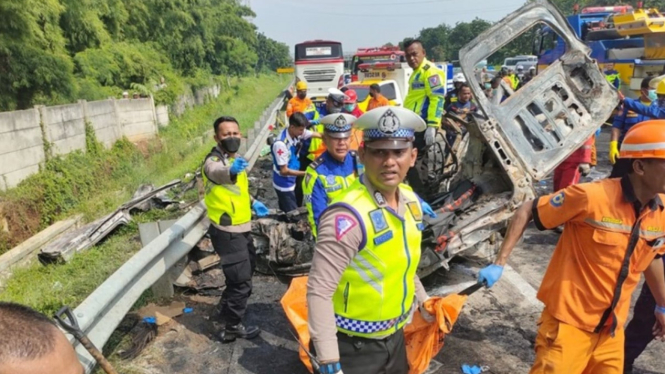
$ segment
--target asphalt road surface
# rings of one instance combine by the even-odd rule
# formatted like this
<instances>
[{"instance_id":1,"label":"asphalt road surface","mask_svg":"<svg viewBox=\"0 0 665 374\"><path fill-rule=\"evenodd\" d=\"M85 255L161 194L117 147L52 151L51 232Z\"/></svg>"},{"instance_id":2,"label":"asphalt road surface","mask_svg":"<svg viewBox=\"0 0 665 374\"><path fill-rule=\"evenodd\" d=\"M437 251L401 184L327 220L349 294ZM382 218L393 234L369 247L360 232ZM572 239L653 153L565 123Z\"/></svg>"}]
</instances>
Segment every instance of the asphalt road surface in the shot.
<instances>
[{"instance_id":1,"label":"asphalt road surface","mask_svg":"<svg viewBox=\"0 0 665 374\"><path fill-rule=\"evenodd\" d=\"M216 340L215 333L221 327L214 322L216 298L180 296L194 309L194 313L181 316L169 324L160 328L159 336L140 357L127 364L127 368L137 373L196 374L303 374L307 373L297 356L298 346L289 332L290 328L278 301L287 287L273 277L259 276L254 278L255 291L250 301L246 323L258 325L263 331L259 338L251 341L239 341L224 346ZM514 252L501 280L491 290L483 289L470 296L451 334L447 336L445 344L428 373L461 373L460 366L465 363L483 366L487 373L527 373L534 358L533 346L536 335L536 324L543 305L534 297L559 236L553 232L539 232L532 227L527 230L523 243ZM448 286L474 280L481 265L461 261L454 265L449 272L441 271L423 280L431 295L451 290ZM636 374L665 373L663 354L665 343L653 342L636 363ZM606 128L597 141L599 165L589 179L603 178L609 174L607 155L609 132ZM536 186L540 194L551 191L551 180Z\"/></svg>"}]
</instances>

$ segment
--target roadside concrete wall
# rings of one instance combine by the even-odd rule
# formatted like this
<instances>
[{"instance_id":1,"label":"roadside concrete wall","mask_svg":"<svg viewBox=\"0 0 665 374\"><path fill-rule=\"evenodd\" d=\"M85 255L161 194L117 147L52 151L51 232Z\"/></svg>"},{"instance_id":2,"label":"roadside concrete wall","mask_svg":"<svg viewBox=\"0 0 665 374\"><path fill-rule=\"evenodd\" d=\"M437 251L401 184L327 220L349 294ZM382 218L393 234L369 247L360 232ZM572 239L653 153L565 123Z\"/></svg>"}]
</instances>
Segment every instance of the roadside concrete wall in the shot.
<instances>
[{"instance_id":1,"label":"roadside concrete wall","mask_svg":"<svg viewBox=\"0 0 665 374\"><path fill-rule=\"evenodd\" d=\"M106 148L110 148L118 140L122 137L121 130L117 116L117 112L115 104L115 100L103 100L105 101L86 102L82 102L85 107L86 118L93 128L98 141L102 143Z\"/></svg>"},{"instance_id":2,"label":"roadside concrete wall","mask_svg":"<svg viewBox=\"0 0 665 374\"><path fill-rule=\"evenodd\" d=\"M39 167L48 157L66 154L77 150L86 151L86 122L91 126L98 141L108 148L112 147L115 142L123 137L135 142L154 138L158 132L158 127L168 126L170 112L180 116L187 109L197 105L202 105L219 96L222 87L217 85L193 91L189 89L187 94L180 97L170 108L163 105L155 107L153 97L142 99L112 99L90 102L82 100L77 103L50 107L40 106L27 110L0 113L0 191L14 187L22 180L39 171ZM49 144L49 155L45 151L45 144Z\"/></svg>"},{"instance_id":3,"label":"roadside concrete wall","mask_svg":"<svg viewBox=\"0 0 665 374\"><path fill-rule=\"evenodd\" d=\"M148 139L155 137L158 131L157 126L154 106L152 98L144 99L125 99L116 101L122 136L127 137L130 141L135 142Z\"/></svg>"},{"instance_id":4,"label":"roadside concrete wall","mask_svg":"<svg viewBox=\"0 0 665 374\"><path fill-rule=\"evenodd\" d=\"M5 190L14 186L30 175L39 171L39 165L45 161L44 147L40 122L40 113L36 108L27 110L0 113L0 189Z\"/></svg>"}]
</instances>

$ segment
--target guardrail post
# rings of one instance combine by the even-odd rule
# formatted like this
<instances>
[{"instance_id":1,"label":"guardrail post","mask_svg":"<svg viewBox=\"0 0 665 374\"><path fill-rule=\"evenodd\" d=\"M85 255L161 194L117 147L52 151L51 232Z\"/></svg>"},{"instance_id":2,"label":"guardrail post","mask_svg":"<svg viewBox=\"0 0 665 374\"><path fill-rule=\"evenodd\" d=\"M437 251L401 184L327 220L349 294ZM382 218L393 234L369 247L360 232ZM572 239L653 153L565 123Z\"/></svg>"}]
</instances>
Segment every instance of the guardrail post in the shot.
<instances>
[{"instance_id":1,"label":"guardrail post","mask_svg":"<svg viewBox=\"0 0 665 374\"><path fill-rule=\"evenodd\" d=\"M162 298L172 298L174 295L174 289L173 284L179 275L177 273L178 266L174 266L166 271L165 274L154 283L151 288L155 297ZM139 229L140 237L143 247L147 245L174 224L177 220L169 220L167 221L151 222L139 224Z\"/></svg>"}]
</instances>

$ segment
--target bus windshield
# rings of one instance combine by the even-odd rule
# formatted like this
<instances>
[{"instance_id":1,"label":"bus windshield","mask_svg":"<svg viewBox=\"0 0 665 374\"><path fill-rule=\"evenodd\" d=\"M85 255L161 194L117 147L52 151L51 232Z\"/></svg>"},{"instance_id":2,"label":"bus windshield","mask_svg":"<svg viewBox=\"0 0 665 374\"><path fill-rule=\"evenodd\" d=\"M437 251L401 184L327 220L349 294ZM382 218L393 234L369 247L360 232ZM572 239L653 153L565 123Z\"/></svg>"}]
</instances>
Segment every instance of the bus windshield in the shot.
<instances>
[{"instance_id":1,"label":"bus windshield","mask_svg":"<svg viewBox=\"0 0 665 374\"><path fill-rule=\"evenodd\" d=\"M338 59L343 58L343 55L341 43L331 42L323 42L317 43L311 42L313 43L307 43L297 44L295 47L295 61L308 60Z\"/></svg>"}]
</instances>

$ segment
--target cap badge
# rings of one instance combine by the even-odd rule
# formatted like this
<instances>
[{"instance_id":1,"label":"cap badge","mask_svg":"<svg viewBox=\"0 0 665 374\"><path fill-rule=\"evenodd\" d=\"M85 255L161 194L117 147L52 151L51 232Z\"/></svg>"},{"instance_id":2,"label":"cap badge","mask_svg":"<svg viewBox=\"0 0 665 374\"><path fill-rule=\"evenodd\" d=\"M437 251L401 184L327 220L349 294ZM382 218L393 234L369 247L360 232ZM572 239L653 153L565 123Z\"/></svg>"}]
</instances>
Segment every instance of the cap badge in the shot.
<instances>
[{"instance_id":1,"label":"cap badge","mask_svg":"<svg viewBox=\"0 0 665 374\"><path fill-rule=\"evenodd\" d=\"M381 117L379 120L379 130L384 133L388 134L392 134L397 131L400 127L400 122L398 118L392 111L393 110L388 109Z\"/></svg>"},{"instance_id":2,"label":"cap badge","mask_svg":"<svg viewBox=\"0 0 665 374\"><path fill-rule=\"evenodd\" d=\"M341 115L334 121L334 125L338 127L343 127L347 125L347 123L346 118L342 115Z\"/></svg>"}]
</instances>

